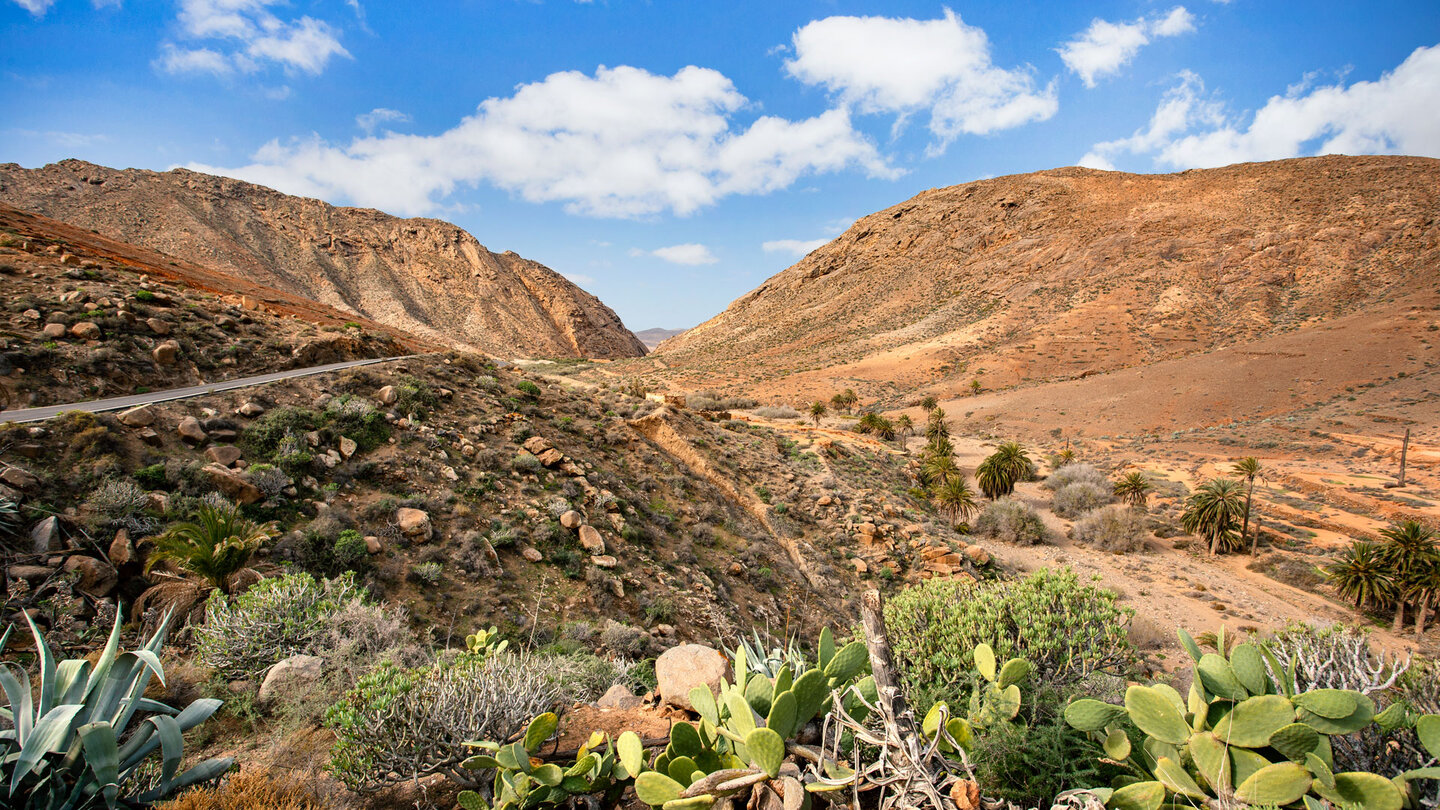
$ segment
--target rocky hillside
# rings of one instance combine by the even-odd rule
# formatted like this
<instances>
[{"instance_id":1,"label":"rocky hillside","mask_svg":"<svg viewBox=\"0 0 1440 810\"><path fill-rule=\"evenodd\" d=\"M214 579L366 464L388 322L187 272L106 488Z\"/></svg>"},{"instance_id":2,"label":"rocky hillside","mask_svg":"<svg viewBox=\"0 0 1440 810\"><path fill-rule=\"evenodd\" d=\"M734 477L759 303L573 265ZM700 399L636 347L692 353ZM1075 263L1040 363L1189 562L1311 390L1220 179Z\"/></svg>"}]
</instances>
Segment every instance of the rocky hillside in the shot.
<instances>
[{"instance_id":1,"label":"rocky hillside","mask_svg":"<svg viewBox=\"0 0 1440 810\"><path fill-rule=\"evenodd\" d=\"M0 201L317 301L383 323L430 341L476 349L497 356L621 358L644 355L645 349L608 307L552 270L510 252L496 255L459 227L434 219L400 219L375 210L336 207L317 200L288 196L262 186L180 169L165 172L114 170L74 159L30 171L15 164L0 165Z\"/></svg>"},{"instance_id":2,"label":"rocky hillside","mask_svg":"<svg viewBox=\"0 0 1440 810\"><path fill-rule=\"evenodd\" d=\"M1331 156L1153 176L1068 168L986 180L930 191L858 221L846 233L734 302L724 313L668 342L655 356L633 365L656 381L683 387L740 386L761 397L827 396L841 386L892 405L921 390L945 399L969 392L973 380L986 392L1089 376L1183 358L1313 328L1436 286L1440 247L1440 161L1425 158ZM1322 372L1329 359L1313 353L1299 373Z\"/></svg>"}]
</instances>

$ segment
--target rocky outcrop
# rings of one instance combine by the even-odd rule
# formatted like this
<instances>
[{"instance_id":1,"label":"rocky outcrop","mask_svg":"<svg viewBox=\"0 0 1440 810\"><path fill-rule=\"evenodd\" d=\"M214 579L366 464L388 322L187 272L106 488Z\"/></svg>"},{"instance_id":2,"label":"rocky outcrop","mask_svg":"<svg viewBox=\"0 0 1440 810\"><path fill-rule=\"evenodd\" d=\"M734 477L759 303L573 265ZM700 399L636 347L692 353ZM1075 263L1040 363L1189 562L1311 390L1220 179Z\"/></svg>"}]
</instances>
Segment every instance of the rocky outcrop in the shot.
<instances>
[{"instance_id":1,"label":"rocky outcrop","mask_svg":"<svg viewBox=\"0 0 1440 810\"><path fill-rule=\"evenodd\" d=\"M0 201L178 257L363 316L432 342L469 347L503 357L523 356L621 358L644 355L645 347L602 302L550 269L511 252L493 253L460 227L435 219L400 219L375 210L336 207L314 199L294 197L245 182L178 169L167 172L109 169L75 159L29 171L13 163L0 165Z\"/></svg>"}]
</instances>

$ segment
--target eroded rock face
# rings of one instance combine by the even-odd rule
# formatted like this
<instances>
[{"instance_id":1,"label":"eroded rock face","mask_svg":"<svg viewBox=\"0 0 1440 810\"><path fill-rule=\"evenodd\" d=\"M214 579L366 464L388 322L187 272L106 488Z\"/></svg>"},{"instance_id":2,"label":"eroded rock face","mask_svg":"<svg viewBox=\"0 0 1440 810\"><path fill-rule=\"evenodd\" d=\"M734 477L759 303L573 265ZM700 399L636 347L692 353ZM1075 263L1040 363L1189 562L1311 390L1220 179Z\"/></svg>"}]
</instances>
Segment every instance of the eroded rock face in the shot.
<instances>
[{"instance_id":1,"label":"eroded rock face","mask_svg":"<svg viewBox=\"0 0 1440 810\"><path fill-rule=\"evenodd\" d=\"M708 646L697 644L686 644L671 648L660 655L656 662L656 672L659 694L664 703L688 710L694 709L687 692L696 686L706 686L713 692L717 691L721 680L728 673L729 663L720 652Z\"/></svg>"},{"instance_id":2,"label":"eroded rock face","mask_svg":"<svg viewBox=\"0 0 1440 810\"><path fill-rule=\"evenodd\" d=\"M312 199L293 197L245 182L179 169L167 172L115 170L73 159L29 171L13 163L0 165L0 201L364 316L418 337L504 356L622 358L644 355L645 347L607 306L551 269L510 252L493 253L458 226L432 219L401 219L370 209L340 208ZM253 298L242 302L247 310L262 306Z\"/></svg>"}]
</instances>

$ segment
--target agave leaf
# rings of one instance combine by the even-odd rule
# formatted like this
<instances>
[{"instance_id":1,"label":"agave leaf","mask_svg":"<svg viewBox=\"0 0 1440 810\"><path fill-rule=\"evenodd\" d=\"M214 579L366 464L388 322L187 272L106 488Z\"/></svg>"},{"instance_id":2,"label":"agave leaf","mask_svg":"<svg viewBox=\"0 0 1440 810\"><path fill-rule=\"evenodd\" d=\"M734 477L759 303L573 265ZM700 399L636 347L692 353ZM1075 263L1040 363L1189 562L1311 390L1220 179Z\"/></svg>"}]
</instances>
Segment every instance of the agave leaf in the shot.
<instances>
[{"instance_id":1,"label":"agave leaf","mask_svg":"<svg viewBox=\"0 0 1440 810\"><path fill-rule=\"evenodd\" d=\"M14 671L19 673L19 680L12 673L12 664L0 665L0 688L3 688L12 715L18 744L24 746L30 735L36 716L32 702L32 692L28 674L22 668L14 667Z\"/></svg>"},{"instance_id":2,"label":"agave leaf","mask_svg":"<svg viewBox=\"0 0 1440 810\"><path fill-rule=\"evenodd\" d=\"M20 747L20 751L15 763L9 793L13 796L24 778L33 770L46 753L62 753L67 749L74 722L82 707L78 704L58 706L42 717L34 727L26 740Z\"/></svg>"},{"instance_id":3,"label":"agave leaf","mask_svg":"<svg viewBox=\"0 0 1440 810\"><path fill-rule=\"evenodd\" d=\"M23 614L32 633L37 651L37 659L40 663L41 684L39 700L34 713L42 716L54 706L57 679L56 660L51 649L28 612Z\"/></svg>"},{"instance_id":4,"label":"agave leaf","mask_svg":"<svg viewBox=\"0 0 1440 810\"><path fill-rule=\"evenodd\" d=\"M77 732L82 741L87 765L94 774L96 781L103 791L105 787L118 785L120 771L117 742L114 729L109 723L103 721L80 726ZM165 778L164 783L170 781Z\"/></svg>"}]
</instances>

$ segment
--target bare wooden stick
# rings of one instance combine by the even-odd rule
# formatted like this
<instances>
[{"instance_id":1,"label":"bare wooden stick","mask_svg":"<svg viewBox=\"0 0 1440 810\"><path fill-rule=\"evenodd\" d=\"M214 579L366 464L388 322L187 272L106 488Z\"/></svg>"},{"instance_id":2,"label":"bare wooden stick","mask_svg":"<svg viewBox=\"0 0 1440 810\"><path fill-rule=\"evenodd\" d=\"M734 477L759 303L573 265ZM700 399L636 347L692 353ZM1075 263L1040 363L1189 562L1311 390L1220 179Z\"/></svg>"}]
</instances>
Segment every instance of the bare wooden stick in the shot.
<instances>
[{"instance_id":1,"label":"bare wooden stick","mask_svg":"<svg viewBox=\"0 0 1440 810\"><path fill-rule=\"evenodd\" d=\"M905 699L898 686L893 671L891 650L884 622L883 597L879 591L873 589L865 592L862 597L862 618L871 668L880 701L886 706L888 716L893 717L902 736L913 736L916 732L913 722L913 717L908 710Z\"/></svg>"}]
</instances>

